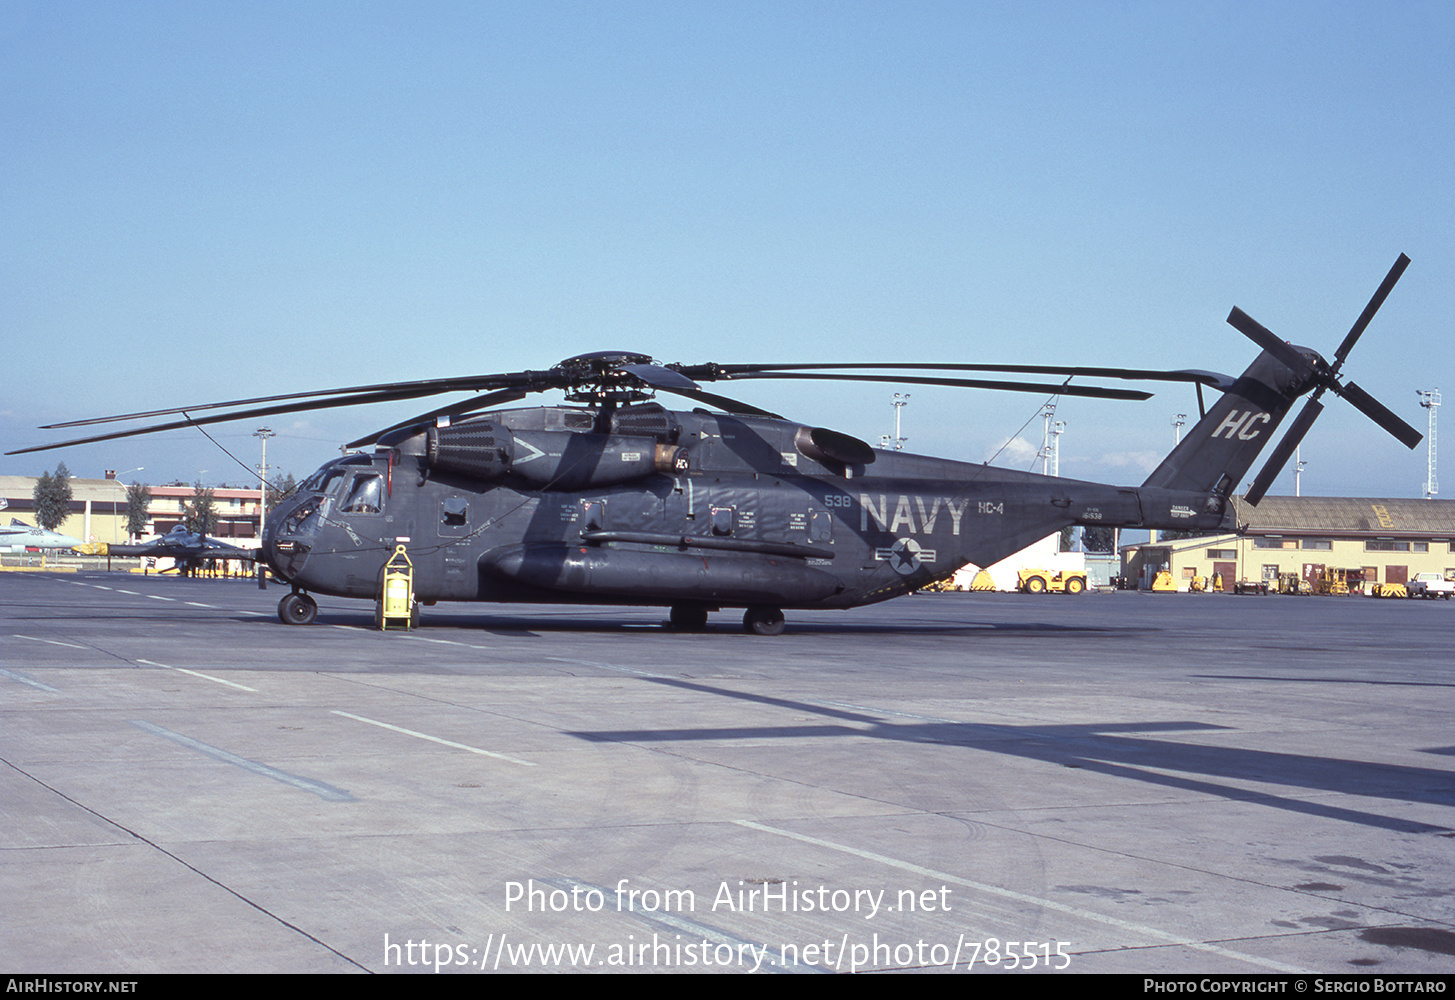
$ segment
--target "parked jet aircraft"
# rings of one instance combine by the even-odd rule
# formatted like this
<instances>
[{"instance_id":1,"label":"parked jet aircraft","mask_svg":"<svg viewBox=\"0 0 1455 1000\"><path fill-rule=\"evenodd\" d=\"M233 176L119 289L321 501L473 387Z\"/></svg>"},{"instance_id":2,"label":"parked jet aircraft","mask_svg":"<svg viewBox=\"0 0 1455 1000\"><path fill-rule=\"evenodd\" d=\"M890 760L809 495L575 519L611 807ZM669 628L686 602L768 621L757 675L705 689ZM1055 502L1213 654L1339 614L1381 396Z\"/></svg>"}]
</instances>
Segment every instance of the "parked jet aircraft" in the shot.
<instances>
[{"instance_id":1,"label":"parked jet aircraft","mask_svg":"<svg viewBox=\"0 0 1455 1000\"><path fill-rule=\"evenodd\" d=\"M252 561L256 559L256 551L234 546L207 535L191 532L179 524L167 534L148 542L133 544L108 544L108 554L113 556L166 557L173 558L179 571L185 576L194 574L209 559L229 559Z\"/></svg>"},{"instance_id":2,"label":"parked jet aircraft","mask_svg":"<svg viewBox=\"0 0 1455 1000\"><path fill-rule=\"evenodd\" d=\"M70 549L83 545L82 540L34 526L28 525L16 518L12 518L9 526L0 526L0 552L23 552L29 549Z\"/></svg>"}]
</instances>

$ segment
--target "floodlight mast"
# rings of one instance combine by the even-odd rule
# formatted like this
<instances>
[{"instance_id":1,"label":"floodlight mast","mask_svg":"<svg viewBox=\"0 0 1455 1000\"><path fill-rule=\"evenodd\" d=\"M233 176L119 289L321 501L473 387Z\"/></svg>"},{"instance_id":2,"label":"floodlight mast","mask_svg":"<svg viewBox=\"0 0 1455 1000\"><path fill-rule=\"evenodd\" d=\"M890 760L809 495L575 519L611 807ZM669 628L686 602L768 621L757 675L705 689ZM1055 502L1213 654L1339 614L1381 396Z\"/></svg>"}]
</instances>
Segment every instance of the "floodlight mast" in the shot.
<instances>
[{"instance_id":1,"label":"floodlight mast","mask_svg":"<svg viewBox=\"0 0 1455 1000\"><path fill-rule=\"evenodd\" d=\"M1441 402L1438 387L1432 390L1416 390L1417 395L1421 397L1421 405L1429 411L1427 437L1428 444L1427 475L1424 491L1424 499L1432 499L1438 494L1436 437L1437 425L1437 410Z\"/></svg>"},{"instance_id":2,"label":"floodlight mast","mask_svg":"<svg viewBox=\"0 0 1455 1000\"><path fill-rule=\"evenodd\" d=\"M258 468L260 483L260 502L259 539L261 543L263 527L266 522L266 491L269 485L269 472L266 457L267 440L277 434L270 427L261 427L254 432L253 436L261 439L261 461Z\"/></svg>"},{"instance_id":3,"label":"floodlight mast","mask_svg":"<svg viewBox=\"0 0 1455 1000\"><path fill-rule=\"evenodd\" d=\"M908 439L901 434L901 419L902 409L908 404L911 394L907 393L895 393L892 404L895 412L895 421L894 434L892 438L888 435L881 435L880 439L882 447L887 450L891 448L896 451L902 451L904 445Z\"/></svg>"}]
</instances>

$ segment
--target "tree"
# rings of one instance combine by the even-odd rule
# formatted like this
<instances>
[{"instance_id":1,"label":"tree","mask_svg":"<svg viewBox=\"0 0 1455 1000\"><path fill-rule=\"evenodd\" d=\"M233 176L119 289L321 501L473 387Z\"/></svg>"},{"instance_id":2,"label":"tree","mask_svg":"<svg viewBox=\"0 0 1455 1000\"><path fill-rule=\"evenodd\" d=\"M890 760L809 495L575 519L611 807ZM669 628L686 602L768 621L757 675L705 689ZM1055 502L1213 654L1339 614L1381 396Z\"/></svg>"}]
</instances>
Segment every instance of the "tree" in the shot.
<instances>
[{"instance_id":1,"label":"tree","mask_svg":"<svg viewBox=\"0 0 1455 1000\"><path fill-rule=\"evenodd\" d=\"M57 530L70 514L69 506L72 496L69 472L63 461L57 467L54 473L46 473L39 477L33 492L33 498L37 523L39 527L51 531Z\"/></svg>"},{"instance_id":2,"label":"tree","mask_svg":"<svg viewBox=\"0 0 1455 1000\"><path fill-rule=\"evenodd\" d=\"M281 480L275 480L267 485L266 490L267 507L269 511L275 510L282 501L294 493L297 488L297 484L291 471Z\"/></svg>"},{"instance_id":3,"label":"tree","mask_svg":"<svg viewBox=\"0 0 1455 1000\"><path fill-rule=\"evenodd\" d=\"M1063 552L1068 552L1073 551L1076 528L1073 524L1061 529L1058 547L1058 551Z\"/></svg>"},{"instance_id":4,"label":"tree","mask_svg":"<svg viewBox=\"0 0 1455 1000\"><path fill-rule=\"evenodd\" d=\"M1083 527L1083 547L1089 552L1108 553L1112 551L1114 536L1114 529L1109 527L1088 527Z\"/></svg>"},{"instance_id":5,"label":"tree","mask_svg":"<svg viewBox=\"0 0 1455 1000\"><path fill-rule=\"evenodd\" d=\"M1158 536L1160 541L1184 540L1215 535L1222 533L1212 529L1198 529L1196 530L1167 530L1159 531Z\"/></svg>"},{"instance_id":6,"label":"tree","mask_svg":"<svg viewBox=\"0 0 1455 1000\"><path fill-rule=\"evenodd\" d=\"M151 497L149 486L141 483L134 483L127 487L127 501L126 524L129 537L138 537L146 533Z\"/></svg>"},{"instance_id":7,"label":"tree","mask_svg":"<svg viewBox=\"0 0 1455 1000\"><path fill-rule=\"evenodd\" d=\"M204 488L199 480L194 486L194 494L185 504L183 520L184 527L189 531L200 534L210 534L213 530L217 517L214 492L212 488Z\"/></svg>"}]
</instances>

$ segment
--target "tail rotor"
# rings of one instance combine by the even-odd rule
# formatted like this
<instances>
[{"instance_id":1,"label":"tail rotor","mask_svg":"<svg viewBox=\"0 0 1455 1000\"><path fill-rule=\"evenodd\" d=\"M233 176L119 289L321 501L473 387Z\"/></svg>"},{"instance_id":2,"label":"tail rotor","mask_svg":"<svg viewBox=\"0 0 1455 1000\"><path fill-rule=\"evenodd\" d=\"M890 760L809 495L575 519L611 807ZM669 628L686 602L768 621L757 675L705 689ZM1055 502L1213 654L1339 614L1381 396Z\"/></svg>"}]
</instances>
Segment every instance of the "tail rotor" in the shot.
<instances>
[{"instance_id":1,"label":"tail rotor","mask_svg":"<svg viewBox=\"0 0 1455 1000\"><path fill-rule=\"evenodd\" d=\"M1409 264L1411 259L1401 254L1336 351L1332 365L1314 352L1304 352L1280 339L1235 306L1228 318L1228 323L1299 376L1306 386L1314 385L1313 393L1254 481L1243 499L1254 506L1262 499L1323 409L1320 397L1327 390L1344 399L1411 450L1424 438L1420 433L1352 381L1341 383L1337 376L1346 358Z\"/></svg>"}]
</instances>

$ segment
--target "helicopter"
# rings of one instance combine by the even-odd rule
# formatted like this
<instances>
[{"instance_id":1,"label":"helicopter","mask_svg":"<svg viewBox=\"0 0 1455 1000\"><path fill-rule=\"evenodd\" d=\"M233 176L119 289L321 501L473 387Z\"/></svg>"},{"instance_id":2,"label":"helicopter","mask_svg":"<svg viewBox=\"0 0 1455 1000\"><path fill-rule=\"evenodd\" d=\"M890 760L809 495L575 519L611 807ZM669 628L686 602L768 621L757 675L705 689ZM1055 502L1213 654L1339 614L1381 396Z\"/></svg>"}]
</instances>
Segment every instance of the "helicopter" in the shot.
<instances>
[{"instance_id":1,"label":"helicopter","mask_svg":"<svg viewBox=\"0 0 1455 1000\"><path fill-rule=\"evenodd\" d=\"M262 397L49 425L46 429L183 414L180 420L28 449L34 451L170 429L312 409L417 398L464 390L478 393L359 438L345 447L360 450L325 463L271 513L262 531L261 558L291 590L277 605L282 623L307 626L319 615L314 593L373 601L380 622L384 566L401 546L412 563L414 609L444 600L669 607L668 627L689 633L706 629L710 611L742 608L744 630L765 637L785 631L785 609L848 609L905 595L952 574L965 563L989 565L1068 525L1220 531L1235 529L1230 496L1300 396L1312 394L1244 497L1256 505L1317 418L1326 390L1345 399L1411 449L1423 436L1352 382L1338 379L1343 362L1410 261L1402 253L1329 362L1312 349L1289 345L1235 307L1227 321L1262 350L1238 378L1210 371L963 364L660 364L645 354L605 351L571 357L548 369L372 385ZM849 434L806 424L706 390L702 383L787 378L957 386L1120 399L1149 399L1149 391L1071 383L1079 376L1192 383L1197 391L1201 419L1140 486L1114 486L874 448ZM565 390L567 405L510 408L510 404L547 390ZM1062 378L1049 382L976 378L927 372L1020 374ZM655 399L659 392L705 404L686 411L669 410ZM1205 407L1204 387L1222 394Z\"/></svg>"}]
</instances>

